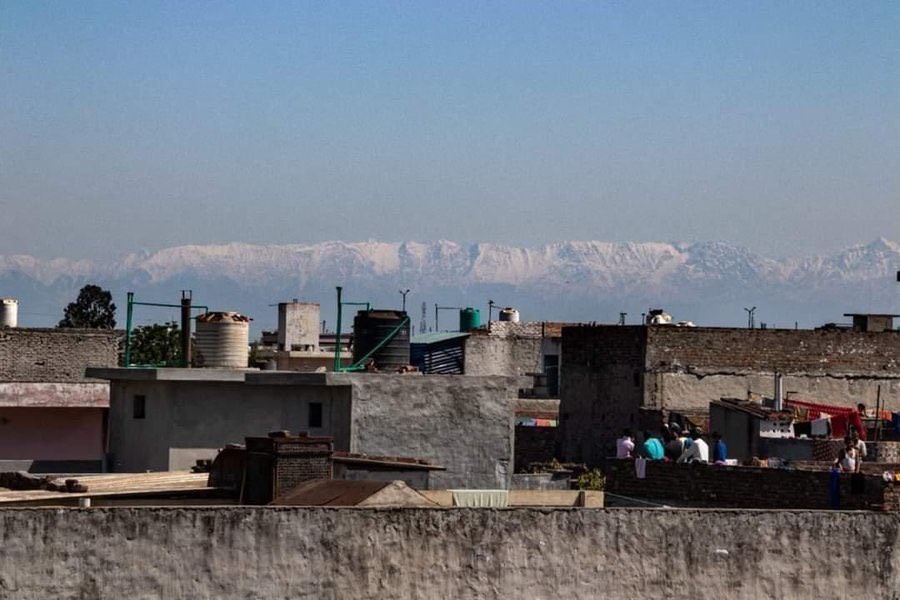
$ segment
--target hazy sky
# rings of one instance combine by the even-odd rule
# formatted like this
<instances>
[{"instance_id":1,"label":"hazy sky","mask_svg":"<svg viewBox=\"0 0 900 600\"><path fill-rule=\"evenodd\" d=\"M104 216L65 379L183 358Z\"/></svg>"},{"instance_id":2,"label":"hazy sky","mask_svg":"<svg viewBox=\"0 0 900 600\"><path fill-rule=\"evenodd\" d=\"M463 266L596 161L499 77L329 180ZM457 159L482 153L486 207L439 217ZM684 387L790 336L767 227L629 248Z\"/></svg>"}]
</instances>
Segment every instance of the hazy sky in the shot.
<instances>
[{"instance_id":1,"label":"hazy sky","mask_svg":"<svg viewBox=\"0 0 900 600\"><path fill-rule=\"evenodd\" d=\"M900 2L431 2L113 2L0 2L0 253L102 257L178 244L223 242L298 243L345 239L494 241L527 244L568 239L730 241L773 255L826 251L881 236L900 240Z\"/></svg>"}]
</instances>

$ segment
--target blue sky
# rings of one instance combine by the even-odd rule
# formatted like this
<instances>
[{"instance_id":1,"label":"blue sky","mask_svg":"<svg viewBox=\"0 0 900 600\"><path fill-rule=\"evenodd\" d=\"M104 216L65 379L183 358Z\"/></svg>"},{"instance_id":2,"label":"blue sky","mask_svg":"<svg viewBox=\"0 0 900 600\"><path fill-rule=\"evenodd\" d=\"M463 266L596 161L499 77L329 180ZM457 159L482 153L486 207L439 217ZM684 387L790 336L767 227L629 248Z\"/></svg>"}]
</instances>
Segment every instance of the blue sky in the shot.
<instances>
[{"instance_id":1,"label":"blue sky","mask_svg":"<svg viewBox=\"0 0 900 600\"><path fill-rule=\"evenodd\" d=\"M228 242L303 243L334 239L494 241L529 245L564 239L729 241L775 256L823 252L879 237L900 238L900 3L886 2L245 2L3 2L0 6L0 229L0 254L27 253L42 256L104 257L178 244Z\"/></svg>"}]
</instances>

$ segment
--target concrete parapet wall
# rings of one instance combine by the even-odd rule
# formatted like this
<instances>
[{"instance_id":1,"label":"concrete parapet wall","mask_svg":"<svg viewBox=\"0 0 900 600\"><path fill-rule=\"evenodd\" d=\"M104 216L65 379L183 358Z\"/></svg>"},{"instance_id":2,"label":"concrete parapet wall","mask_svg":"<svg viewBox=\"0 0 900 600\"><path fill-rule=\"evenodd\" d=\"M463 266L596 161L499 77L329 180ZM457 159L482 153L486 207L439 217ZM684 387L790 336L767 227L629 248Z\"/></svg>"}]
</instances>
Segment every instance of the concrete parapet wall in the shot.
<instances>
[{"instance_id":1,"label":"concrete parapet wall","mask_svg":"<svg viewBox=\"0 0 900 600\"><path fill-rule=\"evenodd\" d=\"M900 515L864 512L539 509L338 509L210 508L28 509L0 510L0 597L25 600L51 598L302 598L331 599L354 598L657 598L728 599L787 598L895 598L900 584Z\"/></svg>"}]
</instances>

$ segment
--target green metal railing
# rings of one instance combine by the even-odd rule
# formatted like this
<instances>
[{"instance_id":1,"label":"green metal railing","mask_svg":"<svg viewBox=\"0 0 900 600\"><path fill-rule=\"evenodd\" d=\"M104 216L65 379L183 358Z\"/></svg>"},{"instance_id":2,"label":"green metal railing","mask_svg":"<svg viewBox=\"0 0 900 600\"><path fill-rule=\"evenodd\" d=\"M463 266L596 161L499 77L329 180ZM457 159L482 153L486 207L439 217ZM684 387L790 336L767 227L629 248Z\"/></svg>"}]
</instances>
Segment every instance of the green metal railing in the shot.
<instances>
[{"instance_id":1,"label":"green metal railing","mask_svg":"<svg viewBox=\"0 0 900 600\"><path fill-rule=\"evenodd\" d=\"M142 302L134 301L134 292L127 292L127 299L126 322L126 334L124 356L124 367L136 366L131 364L131 344L133 325L133 306L143 306L173 308L182 308L182 304L174 304L150 302ZM202 305L192 305L191 308L203 309L204 313L209 312L208 306ZM183 367L189 363L190 357L182 357Z\"/></svg>"},{"instance_id":2,"label":"green metal railing","mask_svg":"<svg viewBox=\"0 0 900 600\"><path fill-rule=\"evenodd\" d=\"M336 287L337 297L337 318L335 348L335 354L333 368L334 372L351 372L364 370L366 361L386 344L391 341L410 320L408 316L403 319L400 324L388 333L379 343L356 362L346 367L341 364L341 340L342 318L342 310L343 306L364 306L367 312L371 311L371 304L368 302L348 302L342 301L342 287Z\"/></svg>"}]
</instances>

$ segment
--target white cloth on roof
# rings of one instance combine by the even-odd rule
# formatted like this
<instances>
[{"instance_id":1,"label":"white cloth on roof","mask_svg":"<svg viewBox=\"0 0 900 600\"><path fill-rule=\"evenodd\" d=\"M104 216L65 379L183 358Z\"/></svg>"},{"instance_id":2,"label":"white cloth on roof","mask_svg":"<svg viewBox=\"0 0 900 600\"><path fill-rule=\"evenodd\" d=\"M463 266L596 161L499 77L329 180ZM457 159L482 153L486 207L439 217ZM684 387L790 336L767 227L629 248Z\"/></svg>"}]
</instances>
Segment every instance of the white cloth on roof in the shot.
<instances>
[{"instance_id":1,"label":"white cloth on roof","mask_svg":"<svg viewBox=\"0 0 900 600\"><path fill-rule=\"evenodd\" d=\"M646 479L646 466L647 460L639 457L635 461L636 479Z\"/></svg>"},{"instance_id":2,"label":"white cloth on roof","mask_svg":"<svg viewBox=\"0 0 900 600\"><path fill-rule=\"evenodd\" d=\"M474 507L481 508L485 507L496 508L508 507L508 490L448 490L452 492L453 501L453 505L459 507Z\"/></svg>"}]
</instances>

